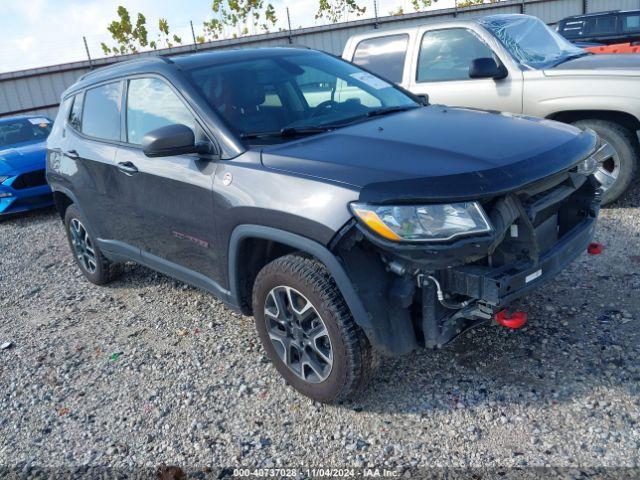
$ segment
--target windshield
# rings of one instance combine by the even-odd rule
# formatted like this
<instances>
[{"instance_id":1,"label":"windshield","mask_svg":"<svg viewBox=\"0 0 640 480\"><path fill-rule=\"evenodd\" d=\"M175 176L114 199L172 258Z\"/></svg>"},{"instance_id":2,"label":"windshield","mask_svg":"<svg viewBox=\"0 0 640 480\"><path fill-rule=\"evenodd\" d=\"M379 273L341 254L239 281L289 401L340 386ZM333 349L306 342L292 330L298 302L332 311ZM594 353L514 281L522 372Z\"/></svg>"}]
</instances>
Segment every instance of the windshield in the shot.
<instances>
[{"instance_id":1,"label":"windshield","mask_svg":"<svg viewBox=\"0 0 640 480\"><path fill-rule=\"evenodd\" d=\"M568 59L588 55L585 51L575 46L550 28L538 18L525 15L497 15L481 18L480 23L498 39L521 64L536 69L542 69L554 66Z\"/></svg>"},{"instance_id":2,"label":"windshield","mask_svg":"<svg viewBox=\"0 0 640 480\"><path fill-rule=\"evenodd\" d=\"M43 117L24 119L2 122L0 122L0 148L6 148L18 144L27 142L42 141L47 138L51 130L51 121Z\"/></svg>"},{"instance_id":3,"label":"windshield","mask_svg":"<svg viewBox=\"0 0 640 480\"><path fill-rule=\"evenodd\" d=\"M188 72L189 77L210 104L242 138L247 139L265 134L277 137L276 141L299 134L314 134L329 128L337 128L357 119L420 106L414 100L389 83L346 62L323 53L305 50L301 51L284 51L274 54L270 52L258 58L200 67Z\"/></svg>"}]
</instances>

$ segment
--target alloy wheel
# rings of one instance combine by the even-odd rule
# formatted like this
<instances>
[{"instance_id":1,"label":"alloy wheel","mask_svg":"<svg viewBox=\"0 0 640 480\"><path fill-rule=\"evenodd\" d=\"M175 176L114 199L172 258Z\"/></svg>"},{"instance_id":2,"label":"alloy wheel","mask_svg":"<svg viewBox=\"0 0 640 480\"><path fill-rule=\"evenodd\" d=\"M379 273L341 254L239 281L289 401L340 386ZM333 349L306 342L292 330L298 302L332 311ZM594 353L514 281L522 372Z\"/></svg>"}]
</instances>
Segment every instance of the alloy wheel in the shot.
<instances>
[{"instance_id":1,"label":"alloy wheel","mask_svg":"<svg viewBox=\"0 0 640 480\"><path fill-rule=\"evenodd\" d=\"M73 218L70 223L70 232L74 251L79 262L86 271L92 274L96 272L97 266L96 254L88 233L85 227L77 218Z\"/></svg>"},{"instance_id":2,"label":"alloy wheel","mask_svg":"<svg viewBox=\"0 0 640 480\"><path fill-rule=\"evenodd\" d=\"M329 376L333 363L333 350L328 331L324 322L311 302L301 293L293 288L286 286L279 286L272 289L267 296L264 309L266 328L272 344L277 354L284 364L298 377L309 383L321 383Z\"/></svg>"},{"instance_id":3,"label":"alloy wheel","mask_svg":"<svg viewBox=\"0 0 640 480\"><path fill-rule=\"evenodd\" d=\"M618 178L620 173L620 158L618 153L611 144L610 144L603 139L600 143L599 147L593 155L599 165L595 174L596 179L600 182L602 190L606 191L611 188Z\"/></svg>"}]
</instances>

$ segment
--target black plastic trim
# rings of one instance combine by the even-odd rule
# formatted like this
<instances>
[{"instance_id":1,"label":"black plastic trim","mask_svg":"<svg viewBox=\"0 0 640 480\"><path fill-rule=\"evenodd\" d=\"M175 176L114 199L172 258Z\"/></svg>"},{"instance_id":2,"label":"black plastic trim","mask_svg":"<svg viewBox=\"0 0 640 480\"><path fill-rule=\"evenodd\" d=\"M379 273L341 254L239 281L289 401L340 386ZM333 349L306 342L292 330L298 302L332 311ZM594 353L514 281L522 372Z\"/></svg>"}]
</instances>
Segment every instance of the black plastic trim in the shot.
<instances>
[{"instance_id":1,"label":"black plastic trim","mask_svg":"<svg viewBox=\"0 0 640 480\"><path fill-rule=\"evenodd\" d=\"M299 235L265 226L245 224L237 226L230 237L229 254L229 281L231 292L229 301L239 306L240 290L240 284L238 274L238 263L242 260L238 257L239 247L243 240L250 238L255 238L276 241L312 255L325 265L331 274L348 306L357 324L366 330L374 327L367 311L361 301L343 267L336 256L323 245L305 237Z\"/></svg>"}]
</instances>

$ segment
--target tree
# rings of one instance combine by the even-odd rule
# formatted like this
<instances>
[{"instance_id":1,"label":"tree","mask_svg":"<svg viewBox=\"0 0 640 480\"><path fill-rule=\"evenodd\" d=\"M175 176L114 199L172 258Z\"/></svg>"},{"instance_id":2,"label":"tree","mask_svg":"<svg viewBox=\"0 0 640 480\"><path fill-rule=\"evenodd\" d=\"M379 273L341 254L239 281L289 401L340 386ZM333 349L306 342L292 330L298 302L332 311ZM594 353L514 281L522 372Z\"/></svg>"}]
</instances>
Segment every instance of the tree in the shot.
<instances>
[{"instance_id":1,"label":"tree","mask_svg":"<svg viewBox=\"0 0 640 480\"><path fill-rule=\"evenodd\" d=\"M129 12L125 7L119 6L117 10L119 21L112 21L109 25L107 29L111 34L113 40L117 42L117 46L109 47L104 43L100 43L105 54L124 54L137 52L139 48L148 46L148 33L146 27L146 18L142 13L138 13L136 24L133 26Z\"/></svg>"},{"instance_id":2,"label":"tree","mask_svg":"<svg viewBox=\"0 0 640 480\"><path fill-rule=\"evenodd\" d=\"M159 19L158 28L160 33L158 35L158 42L150 42L150 46L155 49L156 49L158 45L164 42L164 46L167 48L171 48L173 45L172 41L177 44L181 44L182 42L181 38L174 34L170 36L168 20L161 18Z\"/></svg>"},{"instance_id":3,"label":"tree","mask_svg":"<svg viewBox=\"0 0 640 480\"><path fill-rule=\"evenodd\" d=\"M264 0L213 0L212 9L214 16L211 20L204 22L204 38L208 40L214 40L223 37L225 27L229 27L236 30L233 35L235 37L249 33L249 24L256 26L265 33L275 26L277 22L277 18L274 6L270 3L265 4Z\"/></svg>"},{"instance_id":4,"label":"tree","mask_svg":"<svg viewBox=\"0 0 640 480\"><path fill-rule=\"evenodd\" d=\"M497 3L502 0L457 0L456 5L459 8L463 8L476 5L480 5L484 3ZM411 3L415 11L427 8L438 2L438 0L411 0Z\"/></svg>"},{"instance_id":5,"label":"tree","mask_svg":"<svg viewBox=\"0 0 640 480\"><path fill-rule=\"evenodd\" d=\"M484 3L497 3L501 0L459 0L457 5L459 8L463 8L472 6L476 5L480 5Z\"/></svg>"},{"instance_id":6,"label":"tree","mask_svg":"<svg viewBox=\"0 0 640 480\"><path fill-rule=\"evenodd\" d=\"M355 16L360 16L366 12L366 7L362 6L359 6L356 0L319 0L319 5L318 10L315 16L316 19L324 18L328 20L332 23L336 23L346 20L347 16L351 14L355 14Z\"/></svg>"},{"instance_id":7,"label":"tree","mask_svg":"<svg viewBox=\"0 0 640 480\"><path fill-rule=\"evenodd\" d=\"M146 27L146 18L142 13L138 13L135 25L131 23L131 17L127 9L122 6L118 6L117 13L119 19L111 22L107 28L117 45L110 47L106 43L101 43L101 47L106 55L119 55L135 53L147 47L157 49L160 45L169 48L176 44L182 44L181 38L174 34L170 34L168 21L165 19L159 19L157 40L148 41L148 31Z\"/></svg>"}]
</instances>

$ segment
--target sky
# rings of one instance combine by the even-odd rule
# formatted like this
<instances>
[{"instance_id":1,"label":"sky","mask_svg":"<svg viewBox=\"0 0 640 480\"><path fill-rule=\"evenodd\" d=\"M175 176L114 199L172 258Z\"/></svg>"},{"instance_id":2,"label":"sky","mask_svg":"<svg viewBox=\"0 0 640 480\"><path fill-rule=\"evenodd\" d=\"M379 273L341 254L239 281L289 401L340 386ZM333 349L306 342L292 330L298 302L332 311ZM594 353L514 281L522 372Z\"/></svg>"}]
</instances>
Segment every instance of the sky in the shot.
<instances>
[{"instance_id":1,"label":"sky","mask_svg":"<svg viewBox=\"0 0 640 480\"><path fill-rule=\"evenodd\" d=\"M117 6L122 5L128 9L133 19L140 11L146 16L150 38L154 38L157 33L156 26L159 18L167 18L172 32L178 34L185 41L191 38L189 20L193 21L196 35L202 30L202 22L212 17L211 0L0 0L0 33L0 73L87 59L82 36L87 38L90 53L95 59L104 55L100 47L101 42L110 43L110 35L107 30L108 23L116 19ZM272 0L279 22L278 27L286 27L286 7L290 10L292 28L313 26L327 22L314 20L319 0ZM378 0L379 16L388 15L402 6L405 13L413 11L409 0ZM373 16L373 0L358 0L359 4L368 8L364 18ZM454 0L438 0L437 8L447 8L453 6Z\"/></svg>"}]
</instances>

